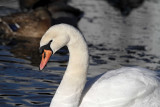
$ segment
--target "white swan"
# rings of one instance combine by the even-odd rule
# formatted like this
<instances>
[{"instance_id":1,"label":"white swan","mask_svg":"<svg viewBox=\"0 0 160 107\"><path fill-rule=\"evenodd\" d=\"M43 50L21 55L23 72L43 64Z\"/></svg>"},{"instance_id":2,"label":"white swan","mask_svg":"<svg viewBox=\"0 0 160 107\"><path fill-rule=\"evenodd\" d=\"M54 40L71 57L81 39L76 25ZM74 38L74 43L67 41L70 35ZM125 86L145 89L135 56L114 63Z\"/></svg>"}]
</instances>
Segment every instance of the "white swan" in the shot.
<instances>
[{"instance_id":1,"label":"white swan","mask_svg":"<svg viewBox=\"0 0 160 107\"><path fill-rule=\"evenodd\" d=\"M108 72L96 77L92 80L88 82L85 88L84 88L86 81L86 77L88 66L88 61L89 57L88 54L88 50L86 42L81 33L73 27L69 25L61 24L53 26L45 33L40 42L40 49L42 53L42 60L40 66L41 71L48 61L52 53L53 54L63 46L67 45L70 55L68 66L61 82L51 102L50 107L160 107L160 79L157 72L152 71L142 68L136 68L127 67L115 70L109 71Z\"/></svg>"}]
</instances>

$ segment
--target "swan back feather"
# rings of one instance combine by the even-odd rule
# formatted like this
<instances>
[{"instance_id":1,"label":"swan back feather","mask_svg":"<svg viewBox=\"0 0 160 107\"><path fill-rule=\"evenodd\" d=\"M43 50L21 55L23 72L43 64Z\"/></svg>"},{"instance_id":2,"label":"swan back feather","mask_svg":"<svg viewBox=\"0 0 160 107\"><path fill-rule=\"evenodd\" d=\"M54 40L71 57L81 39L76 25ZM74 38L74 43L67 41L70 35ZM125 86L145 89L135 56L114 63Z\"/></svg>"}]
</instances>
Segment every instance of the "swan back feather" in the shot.
<instances>
[{"instance_id":1,"label":"swan back feather","mask_svg":"<svg viewBox=\"0 0 160 107\"><path fill-rule=\"evenodd\" d=\"M156 75L158 75L157 72L156 72L146 69L138 67L125 67L115 70L111 70L104 74L92 84L89 88L86 95L83 98L80 107L159 107L160 105L160 78Z\"/></svg>"}]
</instances>

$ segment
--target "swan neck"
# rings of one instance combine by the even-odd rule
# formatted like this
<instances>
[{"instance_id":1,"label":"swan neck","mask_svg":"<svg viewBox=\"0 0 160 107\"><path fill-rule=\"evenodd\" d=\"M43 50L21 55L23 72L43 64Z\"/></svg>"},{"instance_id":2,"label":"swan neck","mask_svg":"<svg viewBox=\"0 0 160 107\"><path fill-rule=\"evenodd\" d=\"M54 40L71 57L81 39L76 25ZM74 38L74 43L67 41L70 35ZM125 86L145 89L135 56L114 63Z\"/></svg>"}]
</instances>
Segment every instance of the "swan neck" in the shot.
<instances>
[{"instance_id":1,"label":"swan neck","mask_svg":"<svg viewBox=\"0 0 160 107\"><path fill-rule=\"evenodd\" d=\"M52 98L51 106L49 107L78 107L80 100L81 94L86 82L86 78L88 67L88 58L89 60L88 52L88 48L86 43L83 37L80 33L77 33L77 35L70 35L70 41L67 45L69 52L69 60L68 65L62 80L57 90L53 99Z\"/></svg>"}]
</instances>

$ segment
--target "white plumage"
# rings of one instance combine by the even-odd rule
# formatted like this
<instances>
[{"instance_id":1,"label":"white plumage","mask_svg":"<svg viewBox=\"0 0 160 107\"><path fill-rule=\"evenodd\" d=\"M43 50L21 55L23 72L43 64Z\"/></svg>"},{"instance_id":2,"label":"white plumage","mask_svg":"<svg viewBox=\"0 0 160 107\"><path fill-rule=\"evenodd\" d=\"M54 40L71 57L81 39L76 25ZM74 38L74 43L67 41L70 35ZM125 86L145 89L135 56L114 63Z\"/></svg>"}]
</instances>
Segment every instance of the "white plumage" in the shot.
<instances>
[{"instance_id":1,"label":"white plumage","mask_svg":"<svg viewBox=\"0 0 160 107\"><path fill-rule=\"evenodd\" d=\"M83 99L80 107L160 107L160 79L157 75L157 72L151 71L143 68L137 67L125 67L115 70L109 71L98 78L89 89L87 93L84 97Z\"/></svg>"},{"instance_id":2,"label":"white plumage","mask_svg":"<svg viewBox=\"0 0 160 107\"><path fill-rule=\"evenodd\" d=\"M86 83L86 78L88 67L88 61L89 57L88 52L88 48L85 40L80 32L72 26L64 24L60 24L52 27L45 33L41 40L40 45L41 46L48 44L51 39L53 41L50 45L54 55L54 53L66 44L68 48L70 55L69 62L63 78L51 102L50 107L160 107L160 80L158 72L156 72L142 68L136 67L126 67L115 70L109 71L105 73L94 78Z\"/></svg>"}]
</instances>

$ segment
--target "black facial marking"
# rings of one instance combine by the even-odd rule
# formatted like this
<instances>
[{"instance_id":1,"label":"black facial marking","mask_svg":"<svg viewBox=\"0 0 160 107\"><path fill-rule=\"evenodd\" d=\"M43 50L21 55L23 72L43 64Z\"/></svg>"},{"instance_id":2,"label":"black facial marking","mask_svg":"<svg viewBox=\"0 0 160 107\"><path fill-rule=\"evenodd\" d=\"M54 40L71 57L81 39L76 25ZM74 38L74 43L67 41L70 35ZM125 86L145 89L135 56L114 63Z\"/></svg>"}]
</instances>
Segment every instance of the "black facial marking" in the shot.
<instances>
[{"instance_id":1,"label":"black facial marking","mask_svg":"<svg viewBox=\"0 0 160 107\"><path fill-rule=\"evenodd\" d=\"M40 47L39 50L40 53L42 54L44 52L44 48L46 50L51 50L52 51L51 47L50 49L50 45L52 41L52 40L47 44L45 45Z\"/></svg>"}]
</instances>

